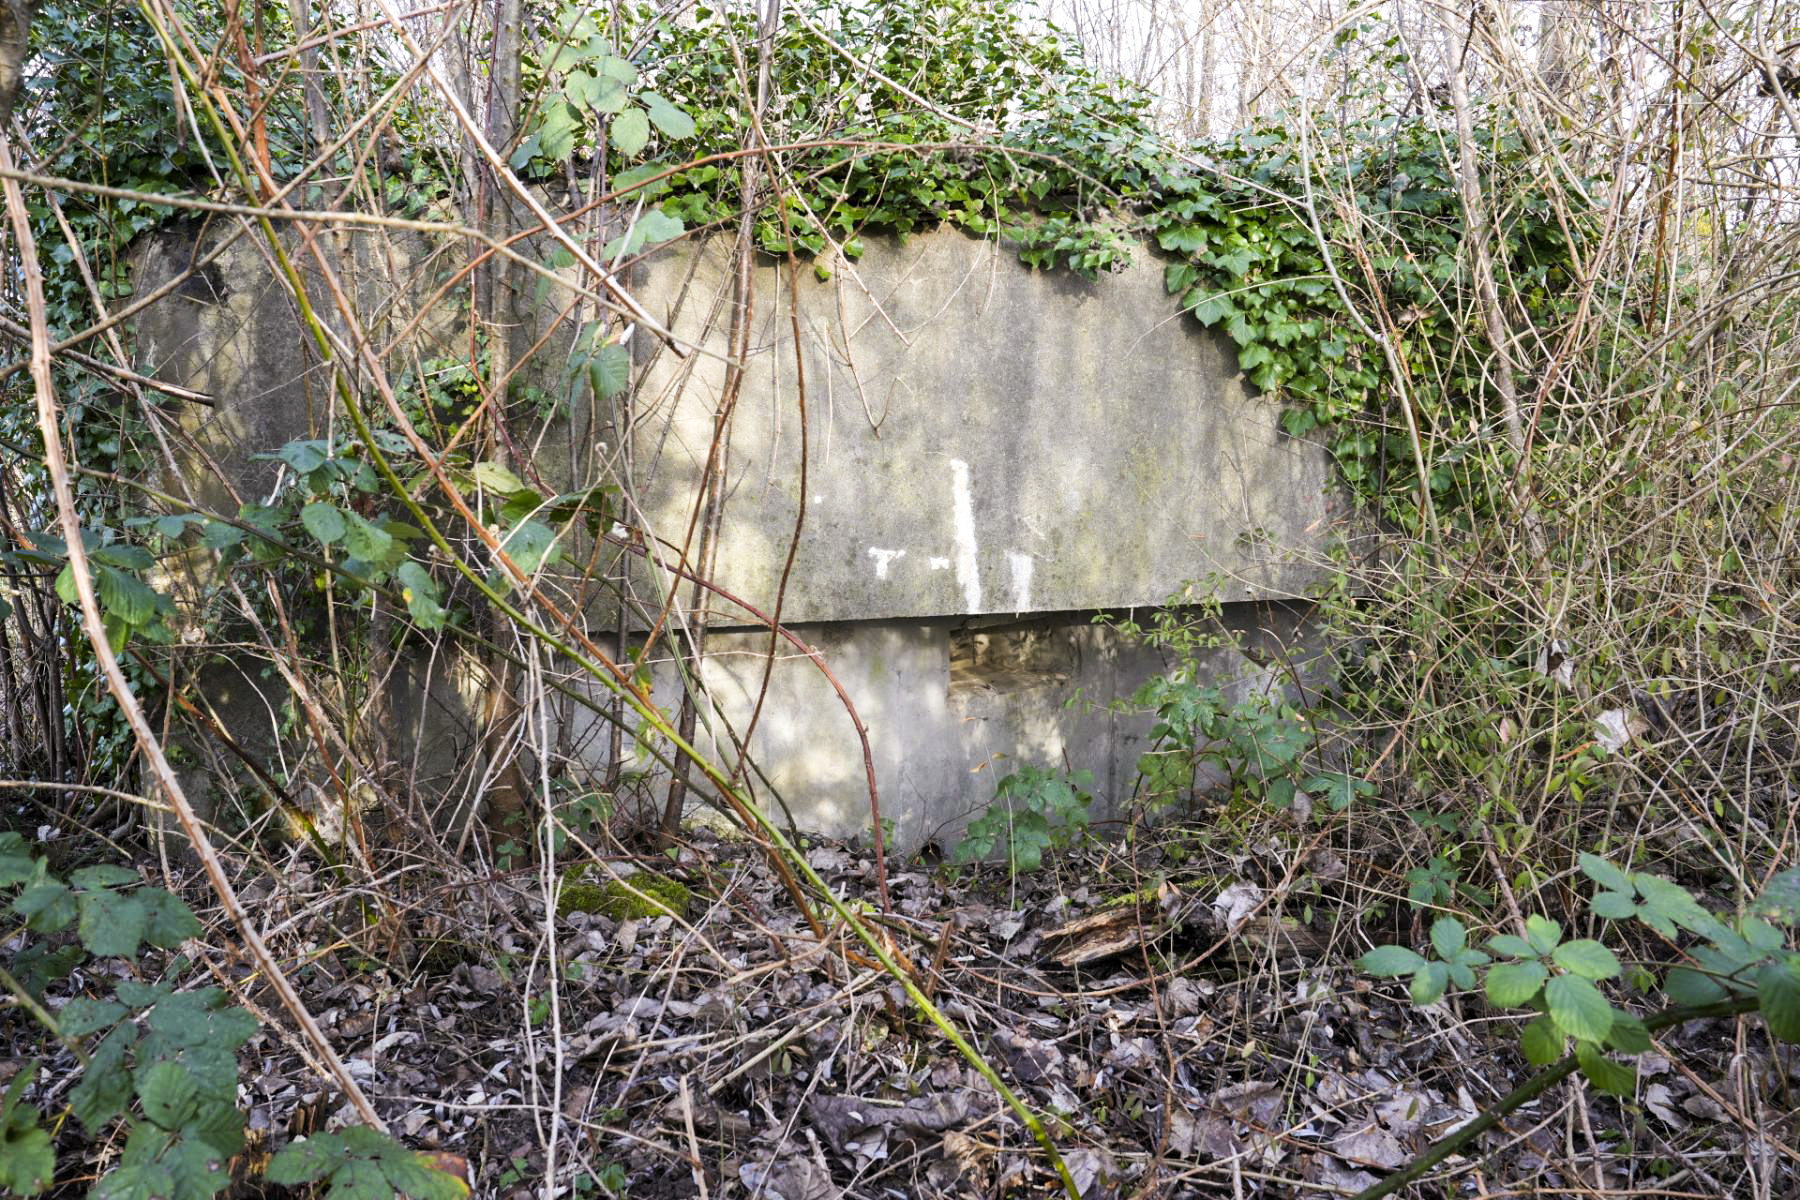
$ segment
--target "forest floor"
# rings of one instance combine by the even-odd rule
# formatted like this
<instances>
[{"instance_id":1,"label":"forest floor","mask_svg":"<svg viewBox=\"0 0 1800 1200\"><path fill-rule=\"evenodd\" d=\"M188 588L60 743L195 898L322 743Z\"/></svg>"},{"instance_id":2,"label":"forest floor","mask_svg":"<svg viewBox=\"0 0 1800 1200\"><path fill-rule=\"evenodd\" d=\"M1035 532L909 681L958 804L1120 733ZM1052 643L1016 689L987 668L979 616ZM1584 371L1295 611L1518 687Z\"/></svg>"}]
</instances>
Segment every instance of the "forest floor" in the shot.
<instances>
[{"instance_id":1,"label":"forest floor","mask_svg":"<svg viewBox=\"0 0 1800 1200\"><path fill-rule=\"evenodd\" d=\"M473 883L405 889L425 873L397 875L383 900L350 904L329 878L303 870L244 882L253 911L289 913L269 933L312 1010L398 1137L467 1161L476 1196L541 1197L553 1171L560 1195L798 1199L1054 1194L1048 1163L994 1091L827 917L819 937L754 848L700 832L657 866L693 889L688 913L628 919L576 912L546 921L548 872L531 868ZM1028 875L890 862L891 913L880 915L871 853L854 845L812 844L810 864L879 923L921 986L1048 1124L1084 1196L1347 1196L1376 1181L1528 1077L1514 1028L1469 994L1415 1009L1401 984L1369 980L1351 964L1374 940L1420 941L1419 916L1371 861L1288 832L1247 841L1206 829L1166 828L1132 846L1091 842ZM1777 1053L1760 1029L1721 1019L1668 1029L1641 1063L1638 1101L1625 1104L1571 1081L1552 1089L1481 1140L1479 1158L1452 1158L1456 1195L1751 1195L1751 1180L1778 1180L1773 1197L1800 1194L1791 1086L1793 1047ZM263 1151L348 1118L249 971L221 958L210 971L267 1019L245 1053L244 1100ZM1737 1112L1742 1095L1786 1096L1789 1114ZM237 1164L241 1196L283 1194L257 1185L255 1153Z\"/></svg>"}]
</instances>

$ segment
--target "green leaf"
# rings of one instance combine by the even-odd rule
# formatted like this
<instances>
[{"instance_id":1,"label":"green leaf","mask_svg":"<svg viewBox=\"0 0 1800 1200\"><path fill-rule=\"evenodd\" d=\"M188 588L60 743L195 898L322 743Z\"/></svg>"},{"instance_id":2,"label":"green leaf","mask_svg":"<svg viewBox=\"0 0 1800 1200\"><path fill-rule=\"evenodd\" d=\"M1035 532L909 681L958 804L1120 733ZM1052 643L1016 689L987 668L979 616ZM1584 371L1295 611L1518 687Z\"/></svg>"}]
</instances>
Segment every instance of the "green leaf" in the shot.
<instances>
[{"instance_id":1,"label":"green leaf","mask_svg":"<svg viewBox=\"0 0 1800 1200\"><path fill-rule=\"evenodd\" d=\"M1577 1042L1576 1055L1582 1072L1597 1089L1608 1094L1629 1097L1635 1093L1636 1073L1634 1068L1605 1056L1593 1042L1583 1040Z\"/></svg>"},{"instance_id":2,"label":"green leaf","mask_svg":"<svg viewBox=\"0 0 1800 1200\"><path fill-rule=\"evenodd\" d=\"M1562 932L1560 924L1541 915L1533 914L1526 919L1526 932L1525 937L1531 948L1537 955L1549 955L1561 940Z\"/></svg>"},{"instance_id":3,"label":"green leaf","mask_svg":"<svg viewBox=\"0 0 1800 1200\"><path fill-rule=\"evenodd\" d=\"M124 886L137 882L139 877L136 871L117 865L102 864L80 868L71 874L68 881L76 887L85 890Z\"/></svg>"},{"instance_id":4,"label":"green leaf","mask_svg":"<svg viewBox=\"0 0 1800 1200\"><path fill-rule=\"evenodd\" d=\"M1618 1051L1628 1054L1639 1054L1649 1051L1652 1047L1649 1032L1643 1021L1632 1015L1614 1010L1612 1027L1607 1038L1607 1044Z\"/></svg>"},{"instance_id":5,"label":"green leaf","mask_svg":"<svg viewBox=\"0 0 1800 1200\"><path fill-rule=\"evenodd\" d=\"M503 496L522 490L526 485L516 474L502 464L489 461L475 463L471 471L473 478L482 486Z\"/></svg>"},{"instance_id":6,"label":"green leaf","mask_svg":"<svg viewBox=\"0 0 1800 1200\"><path fill-rule=\"evenodd\" d=\"M1516 936L1503 934L1493 937L1488 943L1488 948L1496 954L1519 958L1535 958L1535 951L1524 939Z\"/></svg>"},{"instance_id":7,"label":"green leaf","mask_svg":"<svg viewBox=\"0 0 1800 1200\"><path fill-rule=\"evenodd\" d=\"M1431 942L1441 958L1452 959L1466 948L1466 931L1461 922L1452 917L1442 917L1435 921L1430 932Z\"/></svg>"},{"instance_id":8,"label":"green leaf","mask_svg":"<svg viewBox=\"0 0 1800 1200\"><path fill-rule=\"evenodd\" d=\"M149 623L155 615L159 597L154 590L135 576L115 567L98 566L94 575L96 595L106 612L133 627L140 627Z\"/></svg>"},{"instance_id":9,"label":"green leaf","mask_svg":"<svg viewBox=\"0 0 1800 1200\"><path fill-rule=\"evenodd\" d=\"M136 1089L146 1117L156 1125L171 1132L177 1131L195 1115L199 1089L188 1071L176 1062L165 1061L156 1063L139 1071L136 1080Z\"/></svg>"},{"instance_id":10,"label":"green leaf","mask_svg":"<svg viewBox=\"0 0 1800 1200\"><path fill-rule=\"evenodd\" d=\"M138 890L135 896L143 903L147 916L144 938L149 944L165 949L176 949L184 942L202 933L201 923L185 903L171 893L161 888L146 887Z\"/></svg>"},{"instance_id":11,"label":"green leaf","mask_svg":"<svg viewBox=\"0 0 1800 1200\"><path fill-rule=\"evenodd\" d=\"M95 956L135 957L148 925L149 914L144 903L135 896L104 890L80 895L80 913L79 936L84 946Z\"/></svg>"},{"instance_id":12,"label":"green leaf","mask_svg":"<svg viewBox=\"0 0 1800 1200\"><path fill-rule=\"evenodd\" d=\"M1410 990L1410 997L1415 1005L1424 1006L1434 1003L1442 997L1447 987L1449 975L1448 969L1444 963L1427 960L1414 975Z\"/></svg>"},{"instance_id":13,"label":"green leaf","mask_svg":"<svg viewBox=\"0 0 1800 1200\"><path fill-rule=\"evenodd\" d=\"M692 136L697 128L694 119L686 112L654 93L644 93L638 97L645 107L648 118L666 138L679 140Z\"/></svg>"},{"instance_id":14,"label":"green leaf","mask_svg":"<svg viewBox=\"0 0 1800 1200\"><path fill-rule=\"evenodd\" d=\"M1632 890L1629 875L1606 860L1591 853L1581 853L1578 859L1581 869L1594 881L1606 889L1629 894Z\"/></svg>"},{"instance_id":15,"label":"green leaf","mask_svg":"<svg viewBox=\"0 0 1800 1200\"><path fill-rule=\"evenodd\" d=\"M1591 980L1602 980L1616 977L1620 972L1620 965L1613 952L1597 941L1590 939L1578 939L1558 945L1552 954L1552 960L1564 970Z\"/></svg>"},{"instance_id":16,"label":"green leaf","mask_svg":"<svg viewBox=\"0 0 1800 1200\"><path fill-rule=\"evenodd\" d=\"M609 343L601 347L588 362L590 382L595 392L604 399L612 399L623 393L630 384L631 357L627 348L621 345Z\"/></svg>"},{"instance_id":17,"label":"green leaf","mask_svg":"<svg viewBox=\"0 0 1800 1200\"><path fill-rule=\"evenodd\" d=\"M69 1094L69 1108L90 1134L98 1134L109 1121L123 1111L132 1096L132 1080L124 1065L125 1057L138 1038L138 1029L129 1023L114 1028L93 1051L80 1080Z\"/></svg>"},{"instance_id":18,"label":"green leaf","mask_svg":"<svg viewBox=\"0 0 1800 1200\"><path fill-rule=\"evenodd\" d=\"M1665 981L1665 991L1671 1002L1684 1007L1702 1006L1724 1000L1728 995L1727 990L1708 974L1685 966L1672 968Z\"/></svg>"},{"instance_id":19,"label":"green leaf","mask_svg":"<svg viewBox=\"0 0 1800 1200\"><path fill-rule=\"evenodd\" d=\"M1490 1001L1500 1007L1515 1007L1529 1003L1548 979L1548 970L1541 962L1531 960L1518 963L1504 963L1493 966L1487 974L1486 992Z\"/></svg>"},{"instance_id":20,"label":"green leaf","mask_svg":"<svg viewBox=\"0 0 1800 1200\"><path fill-rule=\"evenodd\" d=\"M684 222L658 209L653 209L639 216L627 233L610 241L603 250L603 258L612 259L636 253L640 248L660 244L682 234L685 230Z\"/></svg>"},{"instance_id":21,"label":"green leaf","mask_svg":"<svg viewBox=\"0 0 1800 1200\"><path fill-rule=\"evenodd\" d=\"M611 146L626 158L636 157L647 146L650 130L648 115L641 109L631 108L614 117L610 129Z\"/></svg>"},{"instance_id":22,"label":"green leaf","mask_svg":"<svg viewBox=\"0 0 1800 1200\"><path fill-rule=\"evenodd\" d=\"M345 546L350 555L371 564L383 564L394 548L394 538L387 532L354 513L348 513Z\"/></svg>"},{"instance_id":23,"label":"green leaf","mask_svg":"<svg viewBox=\"0 0 1800 1200\"><path fill-rule=\"evenodd\" d=\"M1789 955L1780 961L1769 963L1758 974L1758 993L1759 1007L1772 1035L1781 1041L1800 1042L1800 956Z\"/></svg>"},{"instance_id":24,"label":"green leaf","mask_svg":"<svg viewBox=\"0 0 1800 1200\"><path fill-rule=\"evenodd\" d=\"M396 568L395 577L402 587L402 594L410 613L421 629L434 630L443 627L448 614L441 604L438 587L427 570L420 563L409 559Z\"/></svg>"},{"instance_id":25,"label":"green leaf","mask_svg":"<svg viewBox=\"0 0 1800 1200\"><path fill-rule=\"evenodd\" d=\"M557 558L556 538L554 533L547 525L535 520L528 520L517 526L502 544L502 549L522 573L528 576ZM500 577L510 581L510 573L503 573Z\"/></svg>"},{"instance_id":26,"label":"green leaf","mask_svg":"<svg viewBox=\"0 0 1800 1200\"><path fill-rule=\"evenodd\" d=\"M112 1026L128 1014L128 1010L122 1005L114 1002L83 997L77 997L64 1006L56 1015L59 1028L65 1037L79 1038Z\"/></svg>"},{"instance_id":27,"label":"green leaf","mask_svg":"<svg viewBox=\"0 0 1800 1200\"><path fill-rule=\"evenodd\" d=\"M123 1166L102 1177L89 1194L90 1200L169 1200L178 1195L175 1177L169 1167L159 1162L145 1162ZM188 1200L186 1193L179 1193L183 1200Z\"/></svg>"},{"instance_id":28,"label":"green leaf","mask_svg":"<svg viewBox=\"0 0 1800 1200\"><path fill-rule=\"evenodd\" d=\"M467 1200L469 1189L458 1176L432 1167L429 1156L409 1151L387 1156L380 1161L381 1169L394 1188L415 1200Z\"/></svg>"},{"instance_id":29,"label":"green leaf","mask_svg":"<svg viewBox=\"0 0 1800 1200\"><path fill-rule=\"evenodd\" d=\"M264 1176L271 1183L292 1186L315 1181L332 1173L346 1161L347 1149L341 1136L333 1133L319 1133L299 1142L290 1144L271 1158Z\"/></svg>"},{"instance_id":30,"label":"green leaf","mask_svg":"<svg viewBox=\"0 0 1800 1200\"><path fill-rule=\"evenodd\" d=\"M1357 960L1358 967L1366 973L1380 977L1392 977L1414 973L1424 964L1425 960L1411 949L1396 945L1388 945L1373 949Z\"/></svg>"},{"instance_id":31,"label":"green leaf","mask_svg":"<svg viewBox=\"0 0 1800 1200\"><path fill-rule=\"evenodd\" d=\"M1601 892L1593 896L1589 902L1591 911L1596 915L1606 919L1619 920L1629 919L1637 915L1638 907L1634 897L1623 892Z\"/></svg>"},{"instance_id":32,"label":"green leaf","mask_svg":"<svg viewBox=\"0 0 1800 1200\"><path fill-rule=\"evenodd\" d=\"M1566 1039L1548 1016L1540 1016L1525 1024L1521 1034L1521 1048L1528 1061L1539 1067L1547 1066L1559 1060L1562 1056Z\"/></svg>"},{"instance_id":33,"label":"green leaf","mask_svg":"<svg viewBox=\"0 0 1800 1200\"><path fill-rule=\"evenodd\" d=\"M321 543L327 545L333 544L343 537L347 529L345 513L332 503L320 501L307 504L301 509L300 518L303 525L310 534Z\"/></svg>"},{"instance_id":34,"label":"green leaf","mask_svg":"<svg viewBox=\"0 0 1800 1200\"><path fill-rule=\"evenodd\" d=\"M1772 921L1788 925L1800 924L1800 868L1792 868L1775 875L1752 906L1753 911Z\"/></svg>"},{"instance_id":35,"label":"green leaf","mask_svg":"<svg viewBox=\"0 0 1800 1200\"><path fill-rule=\"evenodd\" d=\"M63 930L77 918L76 898L67 885L54 880L44 879L25 888L13 902L12 908L26 919L26 927L33 932L49 933Z\"/></svg>"},{"instance_id":36,"label":"green leaf","mask_svg":"<svg viewBox=\"0 0 1800 1200\"><path fill-rule=\"evenodd\" d=\"M1563 1031L1572 1037L1597 1042L1604 1041L1611 1029L1613 1014L1611 1006L1591 981L1576 975L1561 975L1550 980L1545 986L1544 995L1550 1016Z\"/></svg>"},{"instance_id":37,"label":"green leaf","mask_svg":"<svg viewBox=\"0 0 1800 1200\"><path fill-rule=\"evenodd\" d=\"M55 1162L54 1148L49 1133L37 1126L34 1108L30 1124L22 1128L12 1127L0 1132L0 1189L22 1195L34 1195L47 1190L53 1181Z\"/></svg>"}]
</instances>

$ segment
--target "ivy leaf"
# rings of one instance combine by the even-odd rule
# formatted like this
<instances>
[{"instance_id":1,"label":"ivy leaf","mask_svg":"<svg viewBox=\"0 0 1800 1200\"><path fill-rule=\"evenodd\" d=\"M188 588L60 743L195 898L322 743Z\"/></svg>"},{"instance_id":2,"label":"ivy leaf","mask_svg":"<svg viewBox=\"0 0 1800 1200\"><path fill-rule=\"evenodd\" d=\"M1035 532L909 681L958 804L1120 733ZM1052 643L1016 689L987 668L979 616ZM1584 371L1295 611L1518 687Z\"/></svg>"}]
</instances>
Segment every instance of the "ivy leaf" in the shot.
<instances>
[{"instance_id":1,"label":"ivy leaf","mask_svg":"<svg viewBox=\"0 0 1800 1200\"><path fill-rule=\"evenodd\" d=\"M80 900L79 938L90 953L99 956L133 957L144 939L149 917L146 907L137 897L106 890L82 893Z\"/></svg>"},{"instance_id":2,"label":"ivy leaf","mask_svg":"<svg viewBox=\"0 0 1800 1200\"><path fill-rule=\"evenodd\" d=\"M332 503L319 501L307 504L301 509L300 518L303 525L310 534L322 544L331 545L344 536L347 529L345 513Z\"/></svg>"},{"instance_id":3,"label":"ivy leaf","mask_svg":"<svg viewBox=\"0 0 1800 1200\"><path fill-rule=\"evenodd\" d=\"M696 123L689 114L655 93L644 93L638 97L645 107L648 118L666 138L679 140L691 137L696 130Z\"/></svg>"},{"instance_id":4,"label":"ivy leaf","mask_svg":"<svg viewBox=\"0 0 1800 1200\"><path fill-rule=\"evenodd\" d=\"M1528 1061L1539 1067L1548 1066L1561 1058L1566 1040L1548 1016L1540 1016L1525 1024L1521 1034L1521 1048Z\"/></svg>"},{"instance_id":5,"label":"ivy leaf","mask_svg":"<svg viewBox=\"0 0 1800 1200\"><path fill-rule=\"evenodd\" d=\"M1551 979L1545 987L1544 996L1551 1018L1567 1034L1578 1039L1599 1042L1605 1040L1612 1026L1613 1012L1611 1006L1591 981L1576 975L1562 975Z\"/></svg>"},{"instance_id":6,"label":"ivy leaf","mask_svg":"<svg viewBox=\"0 0 1800 1200\"><path fill-rule=\"evenodd\" d=\"M1576 1050L1577 1060L1584 1076L1600 1091L1617 1096L1631 1096L1635 1093L1636 1071L1632 1066L1618 1062L1604 1055L1594 1042L1582 1040L1577 1042Z\"/></svg>"},{"instance_id":7,"label":"ivy leaf","mask_svg":"<svg viewBox=\"0 0 1800 1200\"><path fill-rule=\"evenodd\" d=\"M347 1149L341 1136L333 1133L318 1133L284 1148L272 1157L265 1172L265 1177L269 1182L286 1186L294 1186L318 1180L332 1173L346 1161Z\"/></svg>"},{"instance_id":8,"label":"ivy leaf","mask_svg":"<svg viewBox=\"0 0 1800 1200\"><path fill-rule=\"evenodd\" d=\"M1410 949L1396 944L1374 948L1357 961L1358 967L1367 974L1383 977L1393 977L1413 973L1423 966L1425 959Z\"/></svg>"},{"instance_id":9,"label":"ivy leaf","mask_svg":"<svg viewBox=\"0 0 1800 1200\"><path fill-rule=\"evenodd\" d=\"M1620 965L1613 952L1597 941L1590 939L1579 939L1558 945L1552 954L1553 961L1566 971L1590 980L1602 980L1616 977L1621 971Z\"/></svg>"},{"instance_id":10,"label":"ivy leaf","mask_svg":"<svg viewBox=\"0 0 1800 1200\"><path fill-rule=\"evenodd\" d=\"M647 145L650 132L649 118L643 109L631 108L615 117L610 128L610 137L613 148L626 158L635 158Z\"/></svg>"},{"instance_id":11,"label":"ivy leaf","mask_svg":"<svg viewBox=\"0 0 1800 1200\"><path fill-rule=\"evenodd\" d=\"M1527 962L1498 964L1490 969L1487 976L1486 991L1490 1001L1500 1007L1515 1007L1529 1003L1548 978L1547 968L1539 961L1531 960Z\"/></svg>"},{"instance_id":12,"label":"ivy leaf","mask_svg":"<svg viewBox=\"0 0 1800 1200\"><path fill-rule=\"evenodd\" d=\"M1792 955L1763 967L1758 976L1758 994L1759 1006L1771 1034L1781 1041L1800 1042L1800 956Z\"/></svg>"}]
</instances>

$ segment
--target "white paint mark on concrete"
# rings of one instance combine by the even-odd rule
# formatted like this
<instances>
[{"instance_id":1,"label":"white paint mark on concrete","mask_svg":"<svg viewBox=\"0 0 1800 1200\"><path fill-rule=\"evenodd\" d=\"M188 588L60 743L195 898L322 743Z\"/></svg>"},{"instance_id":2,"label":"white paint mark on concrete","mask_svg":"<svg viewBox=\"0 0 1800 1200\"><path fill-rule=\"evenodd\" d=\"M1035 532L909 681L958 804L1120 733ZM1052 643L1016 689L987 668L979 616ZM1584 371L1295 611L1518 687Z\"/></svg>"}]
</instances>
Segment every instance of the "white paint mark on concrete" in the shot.
<instances>
[{"instance_id":1,"label":"white paint mark on concrete","mask_svg":"<svg viewBox=\"0 0 1800 1200\"><path fill-rule=\"evenodd\" d=\"M978 549L975 536L969 464L959 459L951 459L956 578L963 590L968 611L979 614L982 610L982 593L978 565Z\"/></svg>"},{"instance_id":2,"label":"white paint mark on concrete","mask_svg":"<svg viewBox=\"0 0 1800 1200\"><path fill-rule=\"evenodd\" d=\"M1031 606L1030 595L1034 563L1032 554L1009 551L1007 556L1011 570L1014 612L1030 612Z\"/></svg>"},{"instance_id":3,"label":"white paint mark on concrete","mask_svg":"<svg viewBox=\"0 0 1800 1200\"><path fill-rule=\"evenodd\" d=\"M929 568L934 571L948 569L951 564L949 558L933 556L928 559Z\"/></svg>"},{"instance_id":4,"label":"white paint mark on concrete","mask_svg":"<svg viewBox=\"0 0 1800 1200\"><path fill-rule=\"evenodd\" d=\"M867 553L875 562L876 575L878 579L888 579L891 563L906 556L906 549L893 550L874 547L869 547Z\"/></svg>"}]
</instances>

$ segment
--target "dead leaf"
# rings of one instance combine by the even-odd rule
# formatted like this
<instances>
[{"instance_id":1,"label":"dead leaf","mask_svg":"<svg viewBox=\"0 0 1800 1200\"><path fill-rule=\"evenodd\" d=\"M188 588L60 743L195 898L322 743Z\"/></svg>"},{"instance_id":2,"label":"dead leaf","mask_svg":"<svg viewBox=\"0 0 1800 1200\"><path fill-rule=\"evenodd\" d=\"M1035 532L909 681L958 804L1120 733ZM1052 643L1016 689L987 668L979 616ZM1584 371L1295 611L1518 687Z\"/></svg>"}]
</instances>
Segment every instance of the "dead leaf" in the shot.
<instances>
[{"instance_id":1,"label":"dead leaf","mask_svg":"<svg viewBox=\"0 0 1800 1200\"><path fill-rule=\"evenodd\" d=\"M1689 1126L1689 1122L1675 1110L1673 1093L1667 1085L1659 1083L1652 1083L1645 1089L1644 1098L1645 1107L1661 1120L1678 1130L1686 1130Z\"/></svg>"},{"instance_id":2,"label":"dead leaf","mask_svg":"<svg viewBox=\"0 0 1800 1200\"><path fill-rule=\"evenodd\" d=\"M1374 1123L1359 1129L1345 1132L1331 1141L1331 1149L1340 1157L1354 1164L1389 1170L1402 1166L1411 1156L1392 1134Z\"/></svg>"},{"instance_id":3,"label":"dead leaf","mask_svg":"<svg viewBox=\"0 0 1800 1200\"><path fill-rule=\"evenodd\" d=\"M743 1164L739 1169L739 1178L754 1196L766 1200L841 1200L842 1194L823 1167L808 1158L794 1156L778 1162L756 1162Z\"/></svg>"}]
</instances>

